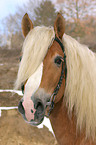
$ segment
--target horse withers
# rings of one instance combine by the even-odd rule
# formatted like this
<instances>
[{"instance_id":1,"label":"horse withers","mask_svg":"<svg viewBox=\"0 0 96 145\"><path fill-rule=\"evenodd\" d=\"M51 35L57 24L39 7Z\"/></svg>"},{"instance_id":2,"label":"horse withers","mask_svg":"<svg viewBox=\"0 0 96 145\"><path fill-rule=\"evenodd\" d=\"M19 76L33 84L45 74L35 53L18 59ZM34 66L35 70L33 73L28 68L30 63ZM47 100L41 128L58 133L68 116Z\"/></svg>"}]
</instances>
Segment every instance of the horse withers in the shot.
<instances>
[{"instance_id":1,"label":"horse withers","mask_svg":"<svg viewBox=\"0 0 96 145\"><path fill-rule=\"evenodd\" d=\"M91 51L85 46L80 44L76 40L69 36L65 34L65 22L63 17L59 12L54 23L54 27L37 26L38 27L33 28L33 24L28 15L29 14L25 14L22 20L22 29L25 39L22 50L22 59L20 63L19 69L15 86L18 87L22 86L24 94L19 104L18 108L26 122L30 124L35 126L39 124L43 121L44 117L45 116L49 117L57 140L60 145L96 145L96 54Z\"/></svg>"}]
</instances>

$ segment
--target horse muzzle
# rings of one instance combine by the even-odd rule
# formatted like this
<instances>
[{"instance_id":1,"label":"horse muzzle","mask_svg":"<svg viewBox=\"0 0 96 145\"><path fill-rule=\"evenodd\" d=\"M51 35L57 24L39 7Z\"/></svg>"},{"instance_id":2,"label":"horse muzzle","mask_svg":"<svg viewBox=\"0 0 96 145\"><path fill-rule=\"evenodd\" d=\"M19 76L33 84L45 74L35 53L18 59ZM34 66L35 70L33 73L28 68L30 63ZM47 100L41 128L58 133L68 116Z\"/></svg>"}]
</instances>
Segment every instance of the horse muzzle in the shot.
<instances>
[{"instance_id":1,"label":"horse muzzle","mask_svg":"<svg viewBox=\"0 0 96 145\"><path fill-rule=\"evenodd\" d=\"M18 109L19 111L23 117L26 122L34 126L36 126L42 123L43 119L44 119L45 111L44 105L42 101L39 99L30 100L31 102L26 103L23 99L19 102Z\"/></svg>"}]
</instances>

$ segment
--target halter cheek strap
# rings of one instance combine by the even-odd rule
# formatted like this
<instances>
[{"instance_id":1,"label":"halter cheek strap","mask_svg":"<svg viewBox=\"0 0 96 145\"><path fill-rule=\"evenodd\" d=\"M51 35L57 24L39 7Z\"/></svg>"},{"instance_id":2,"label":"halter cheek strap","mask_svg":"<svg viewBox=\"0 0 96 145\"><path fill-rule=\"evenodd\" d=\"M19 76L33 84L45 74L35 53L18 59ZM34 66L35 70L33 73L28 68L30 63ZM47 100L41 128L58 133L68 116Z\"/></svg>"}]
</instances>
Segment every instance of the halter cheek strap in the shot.
<instances>
[{"instance_id":1,"label":"halter cheek strap","mask_svg":"<svg viewBox=\"0 0 96 145\"><path fill-rule=\"evenodd\" d=\"M66 82L67 72L66 59L65 51L64 46L60 40L60 39L55 36L55 39L54 40L58 42L61 47L64 54L64 58L62 59L65 61L62 61L62 69L60 78L58 83L55 89L54 90L54 91L50 98L50 102L47 102L47 106L49 106L49 111L47 115L44 116L49 117L54 107L55 96L56 96L61 86L63 78L64 78L64 71L65 73L65 84Z\"/></svg>"}]
</instances>

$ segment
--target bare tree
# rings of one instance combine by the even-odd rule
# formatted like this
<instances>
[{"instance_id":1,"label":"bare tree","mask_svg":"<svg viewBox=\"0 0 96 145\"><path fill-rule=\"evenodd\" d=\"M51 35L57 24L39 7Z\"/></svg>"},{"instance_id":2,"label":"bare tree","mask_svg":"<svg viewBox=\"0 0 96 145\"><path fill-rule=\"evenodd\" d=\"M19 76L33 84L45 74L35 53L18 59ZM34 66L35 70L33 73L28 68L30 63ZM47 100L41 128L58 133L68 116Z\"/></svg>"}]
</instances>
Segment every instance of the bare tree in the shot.
<instances>
[{"instance_id":1,"label":"bare tree","mask_svg":"<svg viewBox=\"0 0 96 145\"><path fill-rule=\"evenodd\" d=\"M84 0L57 0L57 4L59 4L59 11L60 9L65 16L66 17L70 19L79 20L77 19L82 19L88 15L95 15L96 17L96 0L86 0L88 1Z\"/></svg>"},{"instance_id":2,"label":"bare tree","mask_svg":"<svg viewBox=\"0 0 96 145\"><path fill-rule=\"evenodd\" d=\"M40 5L34 10L36 18L35 16L35 20L36 19L34 22L35 25L43 25L48 26L53 25L54 21L56 17L56 10L54 6L50 0L44 0L46 1L42 1Z\"/></svg>"},{"instance_id":3,"label":"bare tree","mask_svg":"<svg viewBox=\"0 0 96 145\"><path fill-rule=\"evenodd\" d=\"M8 16L2 20L2 26L4 27L3 31L2 36L4 39L4 43L2 44L6 44L9 49L12 48L10 47L14 45L12 44L13 45L10 44L14 42L12 41L15 40L14 37L18 38L17 37L17 36L21 38L19 39L22 40L21 35L23 38L22 34L21 25L22 18L26 12L28 13L33 21L35 20L34 13L35 15L34 10L34 8L40 4L36 2L38 1L36 0L30 0L30 1L21 7L19 7L18 6L17 11L16 13L12 15L12 14ZM16 42L15 44L17 44L17 40ZM17 46L15 45L13 46Z\"/></svg>"},{"instance_id":4,"label":"bare tree","mask_svg":"<svg viewBox=\"0 0 96 145\"><path fill-rule=\"evenodd\" d=\"M6 41L5 39L6 42L6 46L7 44L8 49L11 49L11 42L12 34L15 33L17 32L15 31L20 31L20 25L17 21L18 19L17 18L17 14L14 15L10 15L4 19L2 23L3 23L4 28L5 28L3 33L4 35L2 36L5 36ZM6 40L6 38L7 38L7 39Z\"/></svg>"},{"instance_id":5,"label":"bare tree","mask_svg":"<svg viewBox=\"0 0 96 145\"><path fill-rule=\"evenodd\" d=\"M52 2L52 0L29 0L28 3L27 3L21 7L19 7L18 6L17 11L14 15L10 15L7 17L2 21L4 29L3 28L3 32L1 38L3 38L3 42L2 40L0 43L4 44L6 43L8 47L9 48L14 47L18 48L18 43L21 45L19 42L20 39L22 44L23 39L21 37L23 37L22 35L21 28L21 24L22 18L26 12L28 13L35 26L40 25L44 25L46 26L53 25L54 22L56 17L56 11L61 11L66 21L66 33L70 35L77 38L78 37L84 37L85 35L89 35L94 33L95 36L96 34L96 8L95 10L96 4L96 0L57 0L55 5ZM20 38L17 42L16 40L20 37Z\"/></svg>"}]
</instances>

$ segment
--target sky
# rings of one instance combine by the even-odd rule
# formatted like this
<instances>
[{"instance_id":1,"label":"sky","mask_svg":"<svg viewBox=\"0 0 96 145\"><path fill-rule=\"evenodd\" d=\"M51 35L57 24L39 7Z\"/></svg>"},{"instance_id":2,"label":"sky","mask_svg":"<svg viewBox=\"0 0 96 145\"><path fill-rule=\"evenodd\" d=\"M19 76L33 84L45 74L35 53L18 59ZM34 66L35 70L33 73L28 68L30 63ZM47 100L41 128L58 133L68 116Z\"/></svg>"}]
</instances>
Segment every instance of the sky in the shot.
<instances>
[{"instance_id":1,"label":"sky","mask_svg":"<svg viewBox=\"0 0 96 145\"><path fill-rule=\"evenodd\" d=\"M4 29L3 25L2 21L3 23L4 17L5 19L8 15L12 14L16 14L14 13L17 12L17 9L19 5L21 7L25 4L30 0L0 0L0 32L2 33ZM34 1L38 3L38 1L43 1L41 0L33 0L34 3ZM52 2L56 2L56 0L51 0ZM26 10L25 11L26 13Z\"/></svg>"},{"instance_id":2,"label":"sky","mask_svg":"<svg viewBox=\"0 0 96 145\"><path fill-rule=\"evenodd\" d=\"M5 17L9 15L10 14L14 14L16 12L16 8L19 6L24 6L22 5L26 3L30 0L0 0L0 21ZM57 0L52 0L52 2L55 2ZM39 1L41 0L36 0ZM34 1L35 0L33 0L33 1Z\"/></svg>"},{"instance_id":3,"label":"sky","mask_svg":"<svg viewBox=\"0 0 96 145\"><path fill-rule=\"evenodd\" d=\"M25 3L29 1L30 0L0 0L0 21L5 17L9 15L10 14L14 14L16 12L16 8L19 6L21 6Z\"/></svg>"}]
</instances>

